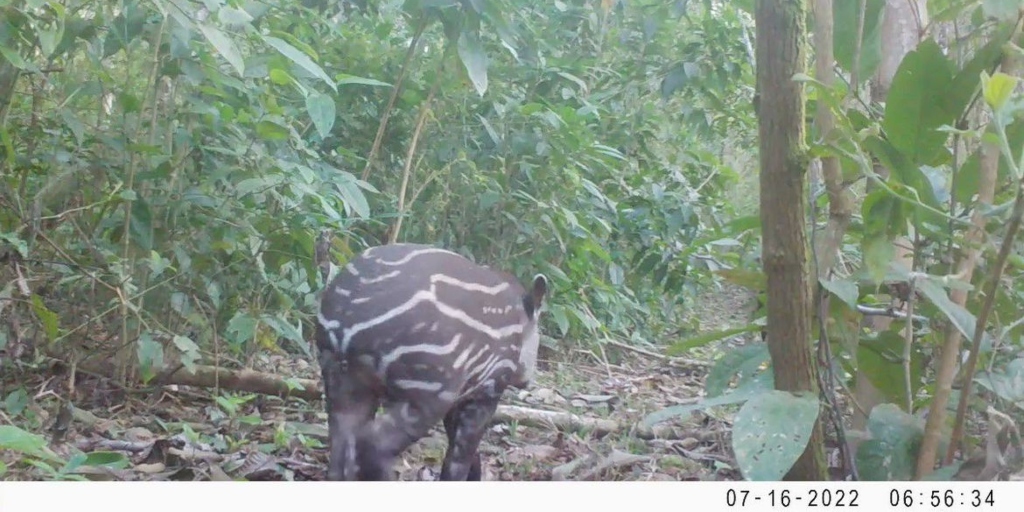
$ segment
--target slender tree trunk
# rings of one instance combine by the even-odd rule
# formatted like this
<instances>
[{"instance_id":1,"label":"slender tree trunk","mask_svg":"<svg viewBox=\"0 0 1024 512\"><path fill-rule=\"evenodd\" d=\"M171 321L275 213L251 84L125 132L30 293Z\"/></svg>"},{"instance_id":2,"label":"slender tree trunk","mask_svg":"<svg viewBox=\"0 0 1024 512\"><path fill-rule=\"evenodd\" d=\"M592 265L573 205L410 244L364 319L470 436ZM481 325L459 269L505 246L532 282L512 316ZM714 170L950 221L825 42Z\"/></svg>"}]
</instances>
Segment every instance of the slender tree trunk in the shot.
<instances>
[{"instance_id":1,"label":"slender tree trunk","mask_svg":"<svg viewBox=\"0 0 1024 512\"><path fill-rule=\"evenodd\" d=\"M806 2L802 0L760 0L756 10L756 56L761 178L762 262L767 277L768 347L771 355L776 388L785 391L809 391L818 396L817 367L812 351L808 245L805 228L806 198L805 189L808 158L804 142L805 95L802 83L794 80L794 75L806 72ZM823 433L820 420L816 420L807 448L786 476L786 480L823 480L827 477L823 451Z\"/></svg>"},{"instance_id":2,"label":"slender tree trunk","mask_svg":"<svg viewBox=\"0 0 1024 512\"><path fill-rule=\"evenodd\" d=\"M824 230L817 236L815 249L816 265L815 273L819 279L826 279L835 264L842 241L852 216L853 202L852 194L843 183L843 178L838 158L833 156L821 158L821 172L829 200L829 213L828 222ZM834 71L833 26L833 0L814 0L814 32L815 78L827 87L831 87L835 80ZM820 137L825 140L834 139L832 133L835 128L835 119L831 110L822 104L816 110L815 122Z\"/></svg>"}]
</instances>

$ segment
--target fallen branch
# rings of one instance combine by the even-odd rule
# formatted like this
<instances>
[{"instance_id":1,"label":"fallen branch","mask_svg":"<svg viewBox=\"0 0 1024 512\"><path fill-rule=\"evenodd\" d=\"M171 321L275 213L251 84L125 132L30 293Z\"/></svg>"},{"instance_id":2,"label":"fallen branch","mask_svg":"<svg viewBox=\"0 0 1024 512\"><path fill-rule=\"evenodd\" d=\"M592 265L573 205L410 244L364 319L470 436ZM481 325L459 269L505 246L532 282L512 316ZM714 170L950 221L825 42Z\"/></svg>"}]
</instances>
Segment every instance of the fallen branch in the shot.
<instances>
[{"instance_id":1,"label":"fallen branch","mask_svg":"<svg viewBox=\"0 0 1024 512\"><path fill-rule=\"evenodd\" d=\"M153 381L163 385L179 385L222 389L240 392L257 393L285 398L292 397L312 401L322 400L322 394L319 381L307 379L286 379L274 374L245 369L239 370L198 365L192 372L182 368L161 371ZM682 434L667 424L650 427L639 425L626 425L610 419L583 417L569 412L544 410L510 405L500 405L492 420L498 423L517 423L526 426L567 431L589 431L598 437L629 430L635 437L646 440L657 439L679 439ZM86 362L82 364L82 368L97 374L112 375L113 366L109 363Z\"/></svg>"},{"instance_id":2,"label":"fallen branch","mask_svg":"<svg viewBox=\"0 0 1024 512\"><path fill-rule=\"evenodd\" d=\"M612 420L596 418L586 418L568 412L541 410L516 406L503 405L498 407L493 420L503 423L515 422L527 426L539 428L548 428L560 430L589 430L598 436L602 436L619 431L621 427L618 423Z\"/></svg>"},{"instance_id":3,"label":"fallen branch","mask_svg":"<svg viewBox=\"0 0 1024 512\"><path fill-rule=\"evenodd\" d=\"M208 388L220 388L237 391L279 396L283 398L294 397L306 400L320 400L322 396L319 381L307 379L286 379L274 374L245 369L227 369L201 365L197 365L192 372L183 367L169 369L158 373L153 382L163 385L183 385ZM112 375L113 366L108 362L89 361L81 364L82 368L92 373L104 375Z\"/></svg>"}]
</instances>

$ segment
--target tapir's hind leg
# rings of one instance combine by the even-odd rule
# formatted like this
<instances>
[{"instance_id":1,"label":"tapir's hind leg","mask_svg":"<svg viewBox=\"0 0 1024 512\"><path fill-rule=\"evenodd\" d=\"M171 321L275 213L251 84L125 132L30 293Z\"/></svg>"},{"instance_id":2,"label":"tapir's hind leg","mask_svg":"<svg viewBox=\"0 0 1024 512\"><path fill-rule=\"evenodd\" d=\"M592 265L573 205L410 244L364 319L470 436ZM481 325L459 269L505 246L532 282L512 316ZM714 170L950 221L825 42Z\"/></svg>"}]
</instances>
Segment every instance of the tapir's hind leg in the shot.
<instances>
[{"instance_id":1,"label":"tapir's hind leg","mask_svg":"<svg viewBox=\"0 0 1024 512\"><path fill-rule=\"evenodd\" d=\"M457 404L444 418L444 424L448 439L448 446L440 477L444 481L480 481L482 477L481 460L478 450L479 444L486 432L487 426L498 405L498 398L484 397Z\"/></svg>"},{"instance_id":2,"label":"tapir's hind leg","mask_svg":"<svg viewBox=\"0 0 1024 512\"><path fill-rule=\"evenodd\" d=\"M358 443L358 463L366 480L392 480L392 466L394 459L419 439L429 434L430 430L441 420L444 414L452 405L451 401L446 401L434 396L429 398L407 399L386 402L384 412L368 425Z\"/></svg>"}]
</instances>

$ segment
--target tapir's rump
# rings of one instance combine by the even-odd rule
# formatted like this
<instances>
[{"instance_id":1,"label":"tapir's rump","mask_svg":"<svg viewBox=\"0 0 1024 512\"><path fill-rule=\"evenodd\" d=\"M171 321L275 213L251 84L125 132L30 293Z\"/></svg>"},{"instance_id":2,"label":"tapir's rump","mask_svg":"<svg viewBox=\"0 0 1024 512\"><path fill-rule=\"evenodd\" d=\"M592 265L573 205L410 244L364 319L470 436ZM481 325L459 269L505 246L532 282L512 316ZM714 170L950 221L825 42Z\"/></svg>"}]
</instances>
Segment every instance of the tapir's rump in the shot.
<instances>
[{"instance_id":1,"label":"tapir's rump","mask_svg":"<svg viewBox=\"0 0 1024 512\"><path fill-rule=\"evenodd\" d=\"M370 248L349 262L323 291L316 332L329 415L331 455L329 479L386 479L388 462L443 418L449 438L449 452L442 468L442 479L479 479L480 469L476 447L505 387L526 385L532 377L538 341L537 315L546 294L547 279L538 274L529 292L512 276L476 264L456 253L426 245L395 244ZM374 419L374 411L381 402L387 403L383 417Z\"/></svg>"}]
</instances>

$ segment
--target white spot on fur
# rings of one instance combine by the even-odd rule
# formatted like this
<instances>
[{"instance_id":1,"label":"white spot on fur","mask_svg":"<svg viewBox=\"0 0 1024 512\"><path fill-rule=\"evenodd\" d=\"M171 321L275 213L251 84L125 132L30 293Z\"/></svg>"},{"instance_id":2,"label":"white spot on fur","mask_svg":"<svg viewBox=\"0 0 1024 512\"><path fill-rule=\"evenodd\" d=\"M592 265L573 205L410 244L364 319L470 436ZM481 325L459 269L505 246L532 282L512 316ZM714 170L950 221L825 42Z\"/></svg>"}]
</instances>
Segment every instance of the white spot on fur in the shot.
<instances>
[{"instance_id":1,"label":"white spot on fur","mask_svg":"<svg viewBox=\"0 0 1024 512\"><path fill-rule=\"evenodd\" d=\"M510 287L509 282L503 282L494 286L488 286L462 281L443 274L434 274L430 276L430 281L433 286L439 283L444 283L469 291L481 292L491 295L497 295Z\"/></svg>"},{"instance_id":2,"label":"white spot on fur","mask_svg":"<svg viewBox=\"0 0 1024 512\"><path fill-rule=\"evenodd\" d=\"M432 382L416 380L398 379L392 382L400 388L407 390L418 390L432 392L437 392L441 390L443 386L441 382Z\"/></svg>"},{"instance_id":3,"label":"white spot on fur","mask_svg":"<svg viewBox=\"0 0 1024 512\"><path fill-rule=\"evenodd\" d=\"M381 282L398 276L402 273L398 270L393 271L376 277L370 278L361 278L360 281L364 284L373 284Z\"/></svg>"},{"instance_id":4,"label":"white spot on fur","mask_svg":"<svg viewBox=\"0 0 1024 512\"><path fill-rule=\"evenodd\" d=\"M380 366L382 371L399 358L406 354L414 353L438 355L444 355L452 353L458 346L461 338L461 334L456 334L449 343L443 346L432 344L421 344L399 347L382 356Z\"/></svg>"},{"instance_id":5,"label":"white spot on fur","mask_svg":"<svg viewBox=\"0 0 1024 512\"><path fill-rule=\"evenodd\" d=\"M318 312L317 318L319 323L323 327L328 331L336 329L341 326L341 322L336 320L332 320L325 317L322 312Z\"/></svg>"},{"instance_id":6,"label":"white spot on fur","mask_svg":"<svg viewBox=\"0 0 1024 512\"><path fill-rule=\"evenodd\" d=\"M386 260L383 258L377 258L377 262L384 265L393 266L403 265L418 256L426 254L447 254L462 258L462 256L447 250L436 248L424 248L409 252L404 256L397 260Z\"/></svg>"}]
</instances>

